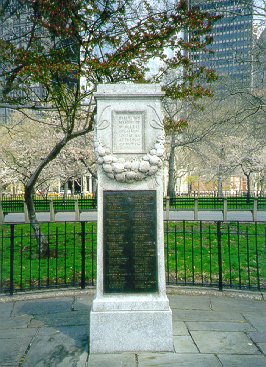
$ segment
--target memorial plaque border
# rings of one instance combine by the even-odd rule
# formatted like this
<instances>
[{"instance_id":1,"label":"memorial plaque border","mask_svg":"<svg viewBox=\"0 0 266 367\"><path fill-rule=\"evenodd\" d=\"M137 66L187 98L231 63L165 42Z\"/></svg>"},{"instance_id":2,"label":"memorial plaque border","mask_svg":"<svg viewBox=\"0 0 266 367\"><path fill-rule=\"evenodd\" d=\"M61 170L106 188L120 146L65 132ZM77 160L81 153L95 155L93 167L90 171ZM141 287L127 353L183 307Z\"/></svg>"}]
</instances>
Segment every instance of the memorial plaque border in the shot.
<instances>
[{"instance_id":1,"label":"memorial plaque border","mask_svg":"<svg viewBox=\"0 0 266 367\"><path fill-rule=\"evenodd\" d=\"M107 294L114 293L153 293L158 292L158 280L157 235L157 194L155 190L107 190L103 192L103 292ZM153 245L145 250L148 252L150 249L150 255L146 254L140 254L135 257L134 248L132 241L132 236L137 235L132 229L134 210L134 197L150 197L149 206L149 225L148 230L144 226L144 236L150 237L147 242L147 246L149 247L149 241ZM110 268L115 267L114 260L114 256L110 264L110 241L108 241L108 227L110 219L114 226L114 219L120 215L124 216L127 221L121 221L117 220L117 224L121 226L126 223L125 233L122 233L125 242L119 247L113 243L114 247L113 251L120 253L121 257L120 265L117 265L120 277L113 277L112 280L117 282L117 286L110 286ZM116 208L113 218L109 218L107 213L108 199L108 198L116 196L123 202L132 200L132 205L125 206L120 208ZM146 257L147 263L144 262L138 266L146 267L153 270L144 272L146 278L136 271L135 264L143 258ZM145 280L145 285L136 286L138 276L141 282ZM143 240L142 244L145 248L145 243ZM146 213L142 211L140 214ZM124 284L122 284L124 278Z\"/></svg>"}]
</instances>

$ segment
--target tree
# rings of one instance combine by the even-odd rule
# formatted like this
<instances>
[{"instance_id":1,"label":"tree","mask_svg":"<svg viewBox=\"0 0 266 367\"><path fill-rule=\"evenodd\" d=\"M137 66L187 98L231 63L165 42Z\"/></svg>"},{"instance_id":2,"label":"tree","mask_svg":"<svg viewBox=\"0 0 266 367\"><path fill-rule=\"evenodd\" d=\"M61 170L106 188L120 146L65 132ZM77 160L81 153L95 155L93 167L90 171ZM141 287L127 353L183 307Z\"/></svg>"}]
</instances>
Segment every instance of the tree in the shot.
<instances>
[{"instance_id":1,"label":"tree","mask_svg":"<svg viewBox=\"0 0 266 367\"><path fill-rule=\"evenodd\" d=\"M51 127L43 125L38 125L33 121L25 117L21 118L17 113L7 125L0 126L1 137L0 164L2 168L0 178L3 188L15 182L20 182L24 187L36 168L35 164L41 161L60 137L60 132L57 132ZM90 161L94 155L92 151L92 138L91 133L76 139L76 143L70 142L60 153L43 171L36 182L35 189L43 192L47 191L49 187L60 180L66 182L71 178L75 179L88 172L88 165L93 165Z\"/></svg>"},{"instance_id":2,"label":"tree","mask_svg":"<svg viewBox=\"0 0 266 367\"><path fill-rule=\"evenodd\" d=\"M22 118L16 114L13 118L13 122L9 121L9 124L1 126L1 140L0 161L5 170L9 172L7 179L9 179L8 183L20 182L25 188L25 186L33 173L36 169L36 165L41 162L59 137L58 136L53 128L42 125L39 126L25 116ZM35 183L34 192L48 182L55 180L58 176L58 169L62 162L55 161L54 163L46 167L39 176Z\"/></svg>"},{"instance_id":3,"label":"tree","mask_svg":"<svg viewBox=\"0 0 266 367\"><path fill-rule=\"evenodd\" d=\"M198 133L194 133L195 138L193 144L187 144L193 153L194 166L202 174L218 181L218 194L222 197L222 187L223 181L231 175L240 174L244 174L247 178L248 184L250 181L248 177L253 173L258 172L262 177L265 170L265 164L263 160L263 155L265 151L266 142L265 137L265 125L264 114L258 112L254 113L252 101L243 98L243 94L238 94L234 95L229 93L227 97L218 94L207 103L202 99L203 106L195 111L190 118L190 128L194 129ZM186 141L187 130L183 131L183 141ZM248 186L248 195L250 195L250 184ZM201 132L201 135L196 135Z\"/></svg>"},{"instance_id":4,"label":"tree","mask_svg":"<svg viewBox=\"0 0 266 367\"><path fill-rule=\"evenodd\" d=\"M111 82L145 82L148 62L155 56L164 62L160 75L164 75L169 69L183 67L190 71L190 62L179 50L172 58L167 58L164 51L166 47L176 50L188 49L195 47L205 49L210 42L209 38L204 36L211 27L216 18L196 9L188 9L186 0L167 7L152 7L148 1L116 0L73 0L28 0L16 2L16 9L8 7L7 2L3 2L2 8L3 34L0 40L1 53L0 57L1 71L0 77L2 106L8 106L20 110L23 114L27 114L25 107L35 110L52 109L57 116L51 124L48 111L43 118L34 118L61 131L62 135L54 144L41 161L36 162L35 168L25 184L25 199L29 213L30 220L38 238L40 230L36 218L32 196L37 180L44 170L70 141L91 131L93 127L95 110L93 94L98 83ZM195 81L198 76L198 70L189 73L189 87L180 89L179 93L193 94L195 90ZM177 33L184 28L199 30L198 35L188 42ZM14 36L13 27L15 18L27 20L27 27ZM204 75L205 69L199 70Z\"/></svg>"},{"instance_id":5,"label":"tree","mask_svg":"<svg viewBox=\"0 0 266 367\"><path fill-rule=\"evenodd\" d=\"M261 173L264 175L266 168L266 158L265 160L266 145L259 144L257 139L255 139L251 136L249 136L248 139L242 139L236 136L231 148L231 155L230 157L232 162L231 165L235 165L236 170L238 167L242 172L246 178L247 182L247 201L249 201L251 196L252 188L252 175L256 173Z\"/></svg>"},{"instance_id":6,"label":"tree","mask_svg":"<svg viewBox=\"0 0 266 367\"><path fill-rule=\"evenodd\" d=\"M242 52L237 54L235 62L241 66L242 63L250 63L252 66L252 86L247 86L244 89L242 84L228 78L218 78L211 89L212 93L208 90L204 90L193 96L198 97L205 95L214 96L206 101L204 98L202 103L184 99L182 104L180 100L175 104L171 102L169 107L169 101L166 101L165 107L168 123L170 123L171 128L169 132L169 153L167 157L169 166L168 195L174 196L176 156L176 149L187 146L196 152L201 141L206 144L212 143L212 137L216 130L219 136L219 131L217 123L218 121L224 134L226 132L223 128L231 118L231 124L236 124L244 123L248 121L253 125L253 131L257 136L265 134L265 55L266 51L265 44L265 20L266 2L263 0L253 2L250 0L236 0L235 3L241 5L238 9L242 9L241 14L234 12L233 7L225 7L226 14L223 12L223 8L219 2L217 2L217 11L222 15L230 15L230 18L248 17L252 16L256 33L253 38L254 45L252 53L243 58ZM222 178L229 174L228 167L223 167L221 157L217 166L218 170L214 167L219 183L219 192L222 193ZM192 3L200 5L202 3L206 6L206 1L199 0ZM209 75L209 81L214 80L215 76L211 72ZM238 107L237 109L232 106L231 100L234 100ZM215 7L216 2L207 1L211 4L212 8ZM180 73L181 81L187 73ZM221 147L218 149L221 156L223 155ZM226 113L226 102L230 107ZM217 118L210 121L209 116ZM201 111L202 108L206 108L206 113ZM184 126L184 121L187 121L187 127ZM199 155L202 155L203 151L200 149ZM218 113L222 107L223 113ZM216 104L217 112L213 108ZM180 123L184 128L180 130ZM205 155L204 159L208 161L208 159ZM214 158L213 153L210 157ZM200 128L204 125L204 129Z\"/></svg>"}]
</instances>

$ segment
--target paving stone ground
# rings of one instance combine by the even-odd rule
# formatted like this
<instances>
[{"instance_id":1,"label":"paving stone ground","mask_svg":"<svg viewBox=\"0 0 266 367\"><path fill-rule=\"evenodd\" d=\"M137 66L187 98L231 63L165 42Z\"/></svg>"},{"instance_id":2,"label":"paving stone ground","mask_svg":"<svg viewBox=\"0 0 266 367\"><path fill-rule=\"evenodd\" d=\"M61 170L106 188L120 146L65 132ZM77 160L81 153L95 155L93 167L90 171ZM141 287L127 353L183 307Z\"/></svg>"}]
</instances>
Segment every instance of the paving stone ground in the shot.
<instances>
[{"instance_id":1,"label":"paving stone ground","mask_svg":"<svg viewBox=\"0 0 266 367\"><path fill-rule=\"evenodd\" d=\"M126 353L102 355L90 355L88 350L89 326L89 316L93 295L92 291L76 291L64 293L53 293L7 297L0 298L0 367L69 367L173 367L266 367L266 303L263 296L259 294L247 296L238 293L232 297L225 293L210 292L191 294L178 294L170 290L168 295L173 313L173 331L174 353Z\"/></svg>"}]
</instances>

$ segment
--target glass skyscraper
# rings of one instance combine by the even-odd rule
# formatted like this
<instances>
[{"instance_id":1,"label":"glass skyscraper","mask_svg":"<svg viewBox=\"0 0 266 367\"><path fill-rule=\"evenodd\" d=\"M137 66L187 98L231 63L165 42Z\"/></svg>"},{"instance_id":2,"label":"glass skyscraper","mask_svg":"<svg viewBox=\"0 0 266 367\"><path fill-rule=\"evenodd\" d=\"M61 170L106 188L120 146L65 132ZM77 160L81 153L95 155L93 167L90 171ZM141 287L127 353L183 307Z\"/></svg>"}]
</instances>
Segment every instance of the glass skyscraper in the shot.
<instances>
[{"instance_id":1,"label":"glass skyscraper","mask_svg":"<svg viewBox=\"0 0 266 367\"><path fill-rule=\"evenodd\" d=\"M215 70L216 74L221 78L227 78L237 82L241 82L244 86L249 87L252 85L252 61L253 39L253 17L252 13L253 5L253 0L219 0L215 1L205 0L189 0L190 7L197 6L203 11L207 11L213 15L222 15L222 18L216 22L210 35L213 36L213 43L208 48L213 53L206 53L202 51L195 50L190 53L190 58L194 63L203 65L211 69Z\"/></svg>"}]
</instances>

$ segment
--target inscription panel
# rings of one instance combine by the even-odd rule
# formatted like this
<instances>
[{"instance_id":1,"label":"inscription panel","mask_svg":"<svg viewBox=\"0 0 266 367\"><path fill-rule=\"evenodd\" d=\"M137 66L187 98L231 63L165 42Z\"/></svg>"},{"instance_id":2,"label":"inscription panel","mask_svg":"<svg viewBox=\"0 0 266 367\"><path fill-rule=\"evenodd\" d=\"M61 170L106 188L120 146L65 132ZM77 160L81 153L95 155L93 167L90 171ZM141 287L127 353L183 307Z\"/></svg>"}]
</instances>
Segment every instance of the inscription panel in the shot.
<instances>
[{"instance_id":1,"label":"inscription panel","mask_svg":"<svg viewBox=\"0 0 266 367\"><path fill-rule=\"evenodd\" d=\"M144 125L145 116L144 112L140 111L138 112L113 112L112 127L112 147L113 153L145 153L145 143L144 145L145 137Z\"/></svg>"},{"instance_id":2,"label":"inscription panel","mask_svg":"<svg viewBox=\"0 0 266 367\"><path fill-rule=\"evenodd\" d=\"M158 289L157 270L156 221L156 192L152 190L141 190L139 191L104 191L104 211L103 216L104 222L103 245L104 267L103 271L104 281L104 293L129 293L156 292Z\"/></svg>"}]
</instances>

